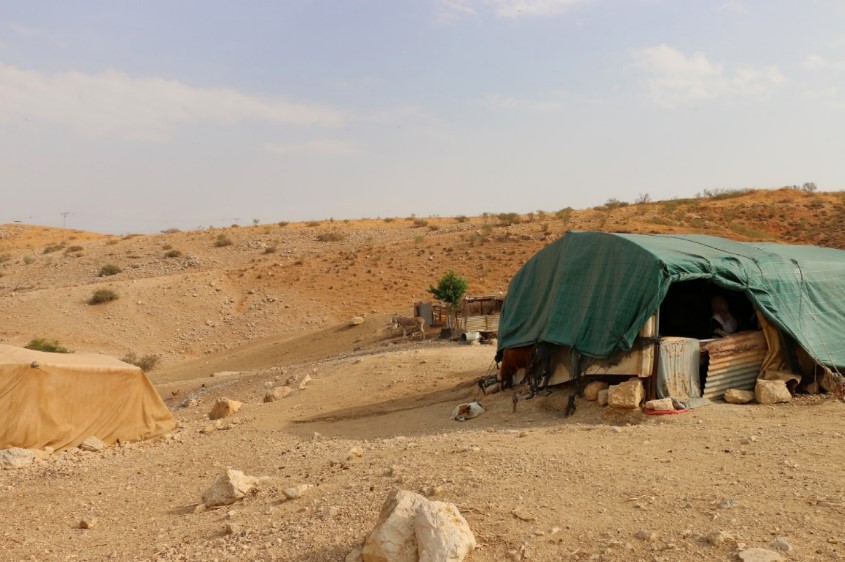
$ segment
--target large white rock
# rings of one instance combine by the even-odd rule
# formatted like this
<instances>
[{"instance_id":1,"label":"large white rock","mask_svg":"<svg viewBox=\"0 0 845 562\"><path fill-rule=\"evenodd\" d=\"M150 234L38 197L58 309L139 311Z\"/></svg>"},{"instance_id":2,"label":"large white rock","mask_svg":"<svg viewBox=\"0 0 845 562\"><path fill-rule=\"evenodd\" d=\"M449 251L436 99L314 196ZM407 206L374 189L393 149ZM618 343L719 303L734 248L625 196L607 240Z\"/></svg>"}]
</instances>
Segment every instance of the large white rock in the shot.
<instances>
[{"instance_id":1,"label":"large white rock","mask_svg":"<svg viewBox=\"0 0 845 562\"><path fill-rule=\"evenodd\" d=\"M477 547L476 540L468 524L455 505L437 501L428 501L417 506L414 526L418 548L419 562L461 562L473 550Z\"/></svg>"},{"instance_id":2,"label":"large white rock","mask_svg":"<svg viewBox=\"0 0 845 562\"><path fill-rule=\"evenodd\" d=\"M638 377L608 388L608 405L613 407L633 409L638 408L644 397L644 388L642 382Z\"/></svg>"},{"instance_id":3,"label":"large white rock","mask_svg":"<svg viewBox=\"0 0 845 562\"><path fill-rule=\"evenodd\" d=\"M30 465L36 459L36 455L32 451L25 449L14 447L8 449L0 450L0 468L5 469L15 469L24 467Z\"/></svg>"},{"instance_id":4,"label":"large white rock","mask_svg":"<svg viewBox=\"0 0 845 562\"><path fill-rule=\"evenodd\" d=\"M599 391L609 388L609 383L601 381L593 381L585 385L583 393L585 399L589 401L593 401L597 400Z\"/></svg>"},{"instance_id":5,"label":"large white rock","mask_svg":"<svg viewBox=\"0 0 845 562\"><path fill-rule=\"evenodd\" d=\"M758 379L755 388L755 397L758 403L763 404L772 404L790 402L792 398L784 380L770 380Z\"/></svg>"},{"instance_id":6,"label":"large white rock","mask_svg":"<svg viewBox=\"0 0 845 562\"><path fill-rule=\"evenodd\" d=\"M724 398L726 402L733 404L746 404L751 402L755 398L753 390L729 389L725 393Z\"/></svg>"},{"instance_id":7,"label":"large white rock","mask_svg":"<svg viewBox=\"0 0 845 562\"><path fill-rule=\"evenodd\" d=\"M453 504L429 501L421 495L406 491L398 490L389 495L381 511L378 523L365 540L362 552L363 562L461 562L476 546L476 541L466 521Z\"/></svg>"},{"instance_id":8,"label":"large white rock","mask_svg":"<svg viewBox=\"0 0 845 562\"><path fill-rule=\"evenodd\" d=\"M202 498L203 502L207 507L211 507L231 504L243 498L247 494L256 490L259 483L259 479L255 477L245 475L242 471L227 469L219 475L210 488L203 494Z\"/></svg>"},{"instance_id":9,"label":"large white rock","mask_svg":"<svg viewBox=\"0 0 845 562\"><path fill-rule=\"evenodd\" d=\"M398 489L389 495L381 511L377 524L367 537L365 541L362 553L364 562L418 562L416 534L414 528L417 507L422 503L428 501L421 495Z\"/></svg>"},{"instance_id":10,"label":"large white rock","mask_svg":"<svg viewBox=\"0 0 845 562\"><path fill-rule=\"evenodd\" d=\"M225 398L219 398L215 403L211 410L209 411L208 416L210 420L215 420L227 417L238 412L243 403Z\"/></svg>"},{"instance_id":11,"label":"large white rock","mask_svg":"<svg viewBox=\"0 0 845 562\"><path fill-rule=\"evenodd\" d=\"M98 438L94 436L88 436L79 446L80 449L91 452L98 452L103 450L107 446L104 442Z\"/></svg>"}]
</instances>

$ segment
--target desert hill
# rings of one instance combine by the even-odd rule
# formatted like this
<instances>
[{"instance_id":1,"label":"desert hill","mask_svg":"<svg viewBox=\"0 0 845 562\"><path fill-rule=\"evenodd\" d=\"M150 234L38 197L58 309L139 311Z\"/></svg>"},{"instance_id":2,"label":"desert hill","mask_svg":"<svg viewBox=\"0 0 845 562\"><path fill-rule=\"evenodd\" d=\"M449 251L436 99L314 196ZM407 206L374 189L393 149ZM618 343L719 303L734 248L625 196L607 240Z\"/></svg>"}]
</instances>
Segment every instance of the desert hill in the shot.
<instances>
[{"instance_id":1,"label":"desert hill","mask_svg":"<svg viewBox=\"0 0 845 562\"><path fill-rule=\"evenodd\" d=\"M567 208L554 212L484 214L476 217L391 218L262 225L140 235L113 236L15 224L0 226L0 341L21 346L36 336L57 339L73 349L109 353L119 357L129 352L158 355L164 368L197 358L230 351L239 346L267 338L279 340L340 325L351 316L393 312L410 313L414 302L428 299L427 287L449 267L469 279L471 294L503 294L513 273L536 251L570 229L652 233L700 232L744 240L768 240L845 248L845 198L842 193L812 193L788 188L771 191L715 191L699 198L627 204L611 199L605 206L580 211ZM86 303L97 289L113 290L119 299L92 307Z\"/></svg>"},{"instance_id":2,"label":"desert hill","mask_svg":"<svg viewBox=\"0 0 845 562\"><path fill-rule=\"evenodd\" d=\"M843 558L841 525L845 499L840 473L845 460L844 403L829 396L805 395L777 406L714 404L669 417L609 408L579 398L576 415L564 419L565 388L527 401L519 388L515 410L511 392L483 396L474 382L493 370L493 347L397 335L387 325L393 311L410 313L412 302L427 298L426 288L450 267L468 278L474 294L504 292L513 273L536 251L570 229L640 232L701 232L740 239L811 243L845 248L844 194L783 191L716 192L694 199L626 204L613 200L596 209L457 217L402 218L264 225L142 235L115 236L15 224L0 226L0 342L21 345L36 337L55 339L74 350L158 356L161 364L149 373L177 420L178 428L165 438L89 451L38 452L41 458L24 468L0 471L0 494L8 514L0 533L0 558L12 560L177 560L341 562L363 542L389 492L398 488L456 504L480 543L467 562L536 560L667 561L733 560L751 548L766 548L768 560L837 560ZM258 492L226 508L203 509L202 494L226 467L261 478ZM478 398L487 411L464 424L450 419L456 403ZM236 415L212 422L207 414L216 400L224 397L244 403ZM94 305L87 303L96 290L113 290L118 299ZM285 489L303 485L302 497L287 500ZM265 402L267 394L282 388L288 396Z\"/></svg>"}]
</instances>

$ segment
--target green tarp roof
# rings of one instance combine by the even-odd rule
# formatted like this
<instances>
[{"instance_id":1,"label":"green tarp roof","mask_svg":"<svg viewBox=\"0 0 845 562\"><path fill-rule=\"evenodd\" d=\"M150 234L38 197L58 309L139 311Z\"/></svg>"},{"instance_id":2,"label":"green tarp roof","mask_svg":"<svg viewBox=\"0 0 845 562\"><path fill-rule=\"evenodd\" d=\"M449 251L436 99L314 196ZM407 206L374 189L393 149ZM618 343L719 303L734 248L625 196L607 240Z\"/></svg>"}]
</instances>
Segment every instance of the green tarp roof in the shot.
<instances>
[{"instance_id":1,"label":"green tarp roof","mask_svg":"<svg viewBox=\"0 0 845 562\"><path fill-rule=\"evenodd\" d=\"M646 235L591 232L570 232L534 255L517 273L511 281L499 324L499 348L510 348L542 341L573 347L583 354L595 357L608 357L617 351L629 351L644 322L657 312L672 282L706 279L725 289L743 292L767 319L798 342L818 362L837 368L845 368L845 251L811 246L798 246L768 243L744 243L706 235Z\"/></svg>"}]
</instances>

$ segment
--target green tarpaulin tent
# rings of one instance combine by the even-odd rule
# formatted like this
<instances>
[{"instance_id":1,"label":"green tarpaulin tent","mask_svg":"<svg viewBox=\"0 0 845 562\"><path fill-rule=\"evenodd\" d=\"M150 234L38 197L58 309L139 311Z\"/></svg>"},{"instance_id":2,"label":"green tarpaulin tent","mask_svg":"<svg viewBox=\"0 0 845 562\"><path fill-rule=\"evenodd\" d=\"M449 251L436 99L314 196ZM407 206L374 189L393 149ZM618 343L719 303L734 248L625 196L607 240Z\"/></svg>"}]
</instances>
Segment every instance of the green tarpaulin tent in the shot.
<instances>
[{"instance_id":1,"label":"green tarpaulin tent","mask_svg":"<svg viewBox=\"0 0 845 562\"><path fill-rule=\"evenodd\" d=\"M725 289L743 292L751 302L772 324L793 338L819 363L838 368L845 368L845 251L820 247L738 242L708 235L645 235L590 232L570 232L534 255L512 279L501 315L499 330L499 349L505 349L542 341L568 346L587 356L608 357L618 351L630 350L644 322L658 310L672 282L707 279Z\"/></svg>"}]
</instances>

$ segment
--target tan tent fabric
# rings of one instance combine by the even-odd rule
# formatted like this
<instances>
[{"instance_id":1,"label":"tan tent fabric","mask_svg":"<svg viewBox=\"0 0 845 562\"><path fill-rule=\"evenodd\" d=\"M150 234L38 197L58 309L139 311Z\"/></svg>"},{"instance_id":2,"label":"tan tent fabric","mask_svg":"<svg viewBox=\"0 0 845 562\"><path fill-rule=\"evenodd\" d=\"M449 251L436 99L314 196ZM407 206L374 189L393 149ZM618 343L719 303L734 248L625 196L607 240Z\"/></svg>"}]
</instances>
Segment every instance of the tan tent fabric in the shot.
<instances>
[{"instance_id":1,"label":"tan tent fabric","mask_svg":"<svg viewBox=\"0 0 845 562\"><path fill-rule=\"evenodd\" d=\"M94 436L109 444L119 441L136 441L163 435L175 428L176 422L147 377L141 369L110 357L93 354L63 354L39 352L0 344L0 449L11 447L36 448L52 447L57 450L77 446L86 438Z\"/></svg>"}]
</instances>

